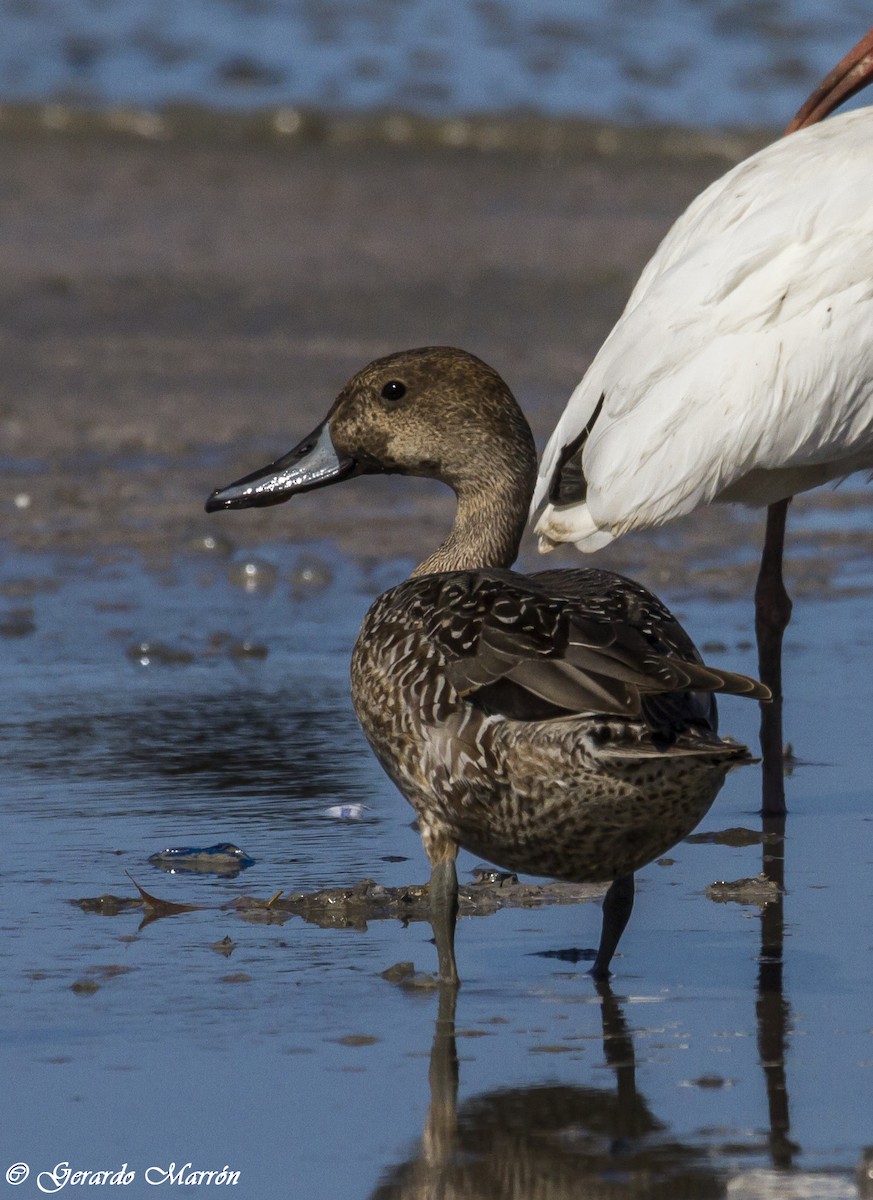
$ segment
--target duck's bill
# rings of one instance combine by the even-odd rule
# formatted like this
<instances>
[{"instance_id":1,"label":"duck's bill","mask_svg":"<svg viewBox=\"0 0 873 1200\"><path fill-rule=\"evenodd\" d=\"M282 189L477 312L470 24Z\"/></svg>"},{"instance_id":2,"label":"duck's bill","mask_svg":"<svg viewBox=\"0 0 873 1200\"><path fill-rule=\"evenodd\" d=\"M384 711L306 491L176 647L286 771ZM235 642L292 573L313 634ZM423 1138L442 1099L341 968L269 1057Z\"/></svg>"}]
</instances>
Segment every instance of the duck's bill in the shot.
<instances>
[{"instance_id":1,"label":"duck's bill","mask_svg":"<svg viewBox=\"0 0 873 1200\"><path fill-rule=\"evenodd\" d=\"M285 456L231 484L214 492L206 503L206 512L273 505L287 500L291 495L329 485L356 473L359 467L354 459L338 454L332 443L327 419Z\"/></svg>"}]
</instances>

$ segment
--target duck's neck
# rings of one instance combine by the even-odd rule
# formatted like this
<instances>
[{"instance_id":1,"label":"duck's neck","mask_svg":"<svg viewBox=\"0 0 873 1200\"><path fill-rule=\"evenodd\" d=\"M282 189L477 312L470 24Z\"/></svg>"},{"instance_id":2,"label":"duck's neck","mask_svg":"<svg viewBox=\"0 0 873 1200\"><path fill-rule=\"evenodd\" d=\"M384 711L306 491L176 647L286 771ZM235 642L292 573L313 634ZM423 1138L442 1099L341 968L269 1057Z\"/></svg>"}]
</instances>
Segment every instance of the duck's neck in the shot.
<instances>
[{"instance_id":1,"label":"duck's neck","mask_svg":"<svg viewBox=\"0 0 873 1200\"><path fill-rule=\"evenodd\" d=\"M446 540L412 572L413 576L456 570L471 570L490 567L509 568L515 561L526 522L531 491L526 471L520 474L517 464L507 472L493 471L488 479L479 479L474 486L455 485L458 502L453 526Z\"/></svg>"}]
</instances>

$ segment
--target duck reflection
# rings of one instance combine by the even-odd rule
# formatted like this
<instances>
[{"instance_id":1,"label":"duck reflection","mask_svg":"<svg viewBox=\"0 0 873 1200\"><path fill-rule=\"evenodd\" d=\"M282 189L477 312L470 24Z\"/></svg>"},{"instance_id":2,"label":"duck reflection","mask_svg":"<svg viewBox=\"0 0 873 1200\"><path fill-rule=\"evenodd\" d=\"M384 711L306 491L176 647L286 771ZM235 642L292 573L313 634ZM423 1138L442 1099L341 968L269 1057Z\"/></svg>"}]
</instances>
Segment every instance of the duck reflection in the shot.
<instances>
[{"instance_id":1,"label":"duck reflection","mask_svg":"<svg viewBox=\"0 0 873 1200\"><path fill-rule=\"evenodd\" d=\"M531 1200L596 1199L610 1197L644 1197L648 1200L705 1200L726 1195L724 1179L709 1162L705 1151L670 1138L667 1126L656 1118L637 1088L633 1042L620 1004L606 983L600 983L603 1050L615 1082L609 1087L549 1085L499 1090L475 1096L457 1108L459 1073L455 1034L456 990L441 988L429 1073L431 1098L420 1149L415 1157L391 1170L372 1194L370 1200L412 1200L415 1196L438 1200Z\"/></svg>"}]
</instances>

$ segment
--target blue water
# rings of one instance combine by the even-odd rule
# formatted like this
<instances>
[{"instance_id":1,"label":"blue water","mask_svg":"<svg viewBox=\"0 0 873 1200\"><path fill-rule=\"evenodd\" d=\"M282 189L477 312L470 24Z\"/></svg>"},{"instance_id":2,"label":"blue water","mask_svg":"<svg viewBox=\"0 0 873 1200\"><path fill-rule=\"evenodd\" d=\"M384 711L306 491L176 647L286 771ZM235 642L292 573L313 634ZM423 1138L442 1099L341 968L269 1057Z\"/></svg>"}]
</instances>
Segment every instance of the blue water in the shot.
<instances>
[{"instance_id":1,"label":"blue water","mask_svg":"<svg viewBox=\"0 0 873 1200\"><path fill-rule=\"evenodd\" d=\"M299 919L255 924L223 906L239 895L347 884L371 876L388 885L424 881L427 865L407 806L374 763L350 710L347 656L362 610L383 581L323 547L276 546L259 550L262 587L240 586L244 555L195 557L181 549L156 565L127 552L101 560L16 554L8 545L0 559L0 595L31 610L36 632L3 639L5 705L0 720L3 903L0 912L0 1062L6 1084L0 1104L0 1191L22 1199L39 1196L36 1176L68 1161L73 1170L135 1170L136 1179L118 1193L138 1200L156 1193L143 1174L192 1162L191 1170L240 1171L233 1195L250 1199L363 1200L392 1178L387 1196L412 1195L396 1179L421 1170L440 1196L465 1168L499 1173L509 1152L534 1189L565 1172L579 1196L610 1181L616 1195L673 1195L663 1179L683 1175L690 1199L768 1194L742 1190L745 1173L785 1166L829 1176L797 1194L856 1197L853 1175L873 1137L873 1012L870 950L873 938L869 595L798 600L786 648L787 730L802 765L788 781L783 989L769 995L760 982L761 921L757 909L707 900L706 884L753 875L762 868L759 845L683 844L639 874L638 902L615 964L614 995L627 1043L602 1042L600 1001L583 969L541 952L595 943L600 919L595 904L504 912L458 924L458 1126L435 1144L427 1129L437 996L405 992L379 976L398 959L432 971L435 954L426 924L374 921L367 930L317 928ZM681 615L700 642L722 642L718 662L751 671L748 601L682 603ZM165 845L203 845L232 840L257 861L237 878L164 874L147 861ZM199 907L142 926L140 911L102 917L69 904L82 896L136 894L128 873L156 896ZM759 827L757 769L732 772L702 828ZM730 697L721 704L723 729L754 745L757 707ZM326 810L340 803L367 805L364 821L333 820ZM8 1188L2 1175L20 1161L33 1172L26 1184ZM158 639L164 648L143 665L135 648ZM253 641L267 652L240 657L233 648ZM212 947L228 935L236 945L227 959ZM662 1191L638 1191L635 1170ZM463 854L458 867L465 879L475 861Z\"/></svg>"},{"instance_id":2,"label":"blue water","mask_svg":"<svg viewBox=\"0 0 873 1200\"><path fill-rule=\"evenodd\" d=\"M513 111L711 126L784 125L807 93L867 28L872 14L864 0L597 0L305 0L2 0L0 7L0 102L59 100L89 106L116 105L156 106L179 101L226 109L295 105L331 111L403 110L435 115Z\"/></svg>"}]
</instances>

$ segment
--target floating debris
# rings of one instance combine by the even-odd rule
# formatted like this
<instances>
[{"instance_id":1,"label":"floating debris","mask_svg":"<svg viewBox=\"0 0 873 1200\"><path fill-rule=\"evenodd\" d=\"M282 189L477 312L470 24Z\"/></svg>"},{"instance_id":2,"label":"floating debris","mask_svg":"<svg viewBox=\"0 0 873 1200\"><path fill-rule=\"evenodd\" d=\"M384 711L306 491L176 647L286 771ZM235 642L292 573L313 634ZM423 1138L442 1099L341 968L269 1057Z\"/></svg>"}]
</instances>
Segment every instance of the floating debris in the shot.
<instances>
[{"instance_id":1,"label":"floating debris","mask_svg":"<svg viewBox=\"0 0 873 1200\"><path fill-rule=\"evenodd\" d=\"M366 930L369 921L379 919L430 920L430 901L428 885L411 885L404 887L386 887L368 878L351 887L326 889L309 893L289 893L279 899L263 900L243 896L236 899L228 906L237 910L244 919L255 923L280 922L296 915L320 927ZM583 902L602 898L608 884L577 884L554 881L533 884L507 881L503 883L480 883L459 887L459 911L462 916L487 915L507 907L537 908L545 905Z\"/></svg>"},{"instance_id":2,"label":"floating debris","mask_svg":"<svg viewBox=\"0 0 873 1200\"><path fill-rule=\"evenodd\" d=\"M335 819L355 821L364 819L365 815L369 810L367 806L357 803L337 805L331 806L324 810L324 815L330 818Z\"/></svg>"},{"instance_id":3,"label":"floating debris","mask_svg":"<svg viewBox=\"0 0 873 1200\"><path fill-rule=\"evenodd\" d=\"M129 873L125 872L138 891L149 916L153 919L162 916L173 915L178 913L197 910L200 906L163 900L152 895L140 886Z\"/></svg>"},{"instance_id":4,"label":"floating debris","mask_svg":"<svg viewBox=\"0 0 873 1200\"><path fill-rule=\"evenodd\" d=\"M217 907L217 911L234 913L247 922L258 924L282 924L294 915L320 927L366 930L369 921L379 919L430 920L430 901L428 885L386 887L367 878L354 886L324 889L316 892L284 893L280 889L266 899L243 895ZM507 882L472 884L458 888L461 916L485 916L507 907L538 908L546 905L580 903L602 899L608 884L580 884L552 881L536 883ZM188 911L202 910L205 906L164 901L149 894L130 877L141 898L121 898L107 895L70 901L83 910L109 916L134 909L145 909L146 921Z\"/></svg>"},{"instance_id":5,"label":"floating debris","mask_svg":"<svg viewBox=\"0 0 873 1200\"><path fill-rule=\"evenodd\" d=\"M518 875L512 872L505 871L485 864L480 864L471 870L474 884L497 884L501 886L507 883L518 884Z\"/></svg>"},{"instance_id":6,"label":"floating debris","mask_svg":"<svg viewBox=\"0 0 873 1200\"><path fill-rule=\"evenodd\" d=\"M387 981L405 988L425 990L430 990L438 987L438 980L431 974L417 971L412 962L404 961L395 964L381 972L381 977Z\"/></svg>"},{"instance_id":7,"label":"floating debris","mask_svg":"<svg viewBox=\"0 0 873 1200\"><path fill-rule=\"evenodd\" d=\"M224 842L202 848L189 847L167 848L150 856L148 862L170 873L181 872L217 873L226 876L236 874L254 864L255 860L234 844L228 842Z\"/></svg>"},{"instance_id":8,"label":"floating debris","mask_svg":"<svg viewBox=\"0 0 873 1200\"><path fill-rule=\"evenodd\" d=\"M712 900L719 903L733 902L746 905L756 905L762 908L779 898L780 890L776 883L763 874L754 877L741 879L733 882L717 881L706 888L706 895Z\"/></svg>"}]
</instances>

